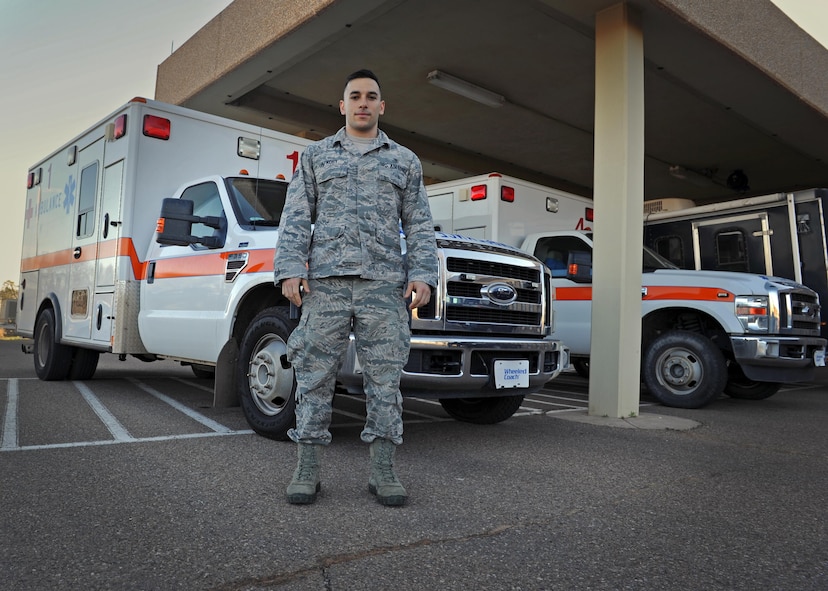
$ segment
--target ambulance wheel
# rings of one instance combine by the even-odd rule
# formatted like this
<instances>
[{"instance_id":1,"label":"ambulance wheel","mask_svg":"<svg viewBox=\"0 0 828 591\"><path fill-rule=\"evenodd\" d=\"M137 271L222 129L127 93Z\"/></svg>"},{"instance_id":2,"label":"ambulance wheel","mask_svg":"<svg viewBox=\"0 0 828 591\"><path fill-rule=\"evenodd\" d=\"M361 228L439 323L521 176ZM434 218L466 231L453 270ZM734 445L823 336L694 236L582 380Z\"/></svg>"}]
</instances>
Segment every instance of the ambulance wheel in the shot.
<instances>
[{"instance_id":1,"label":"ambulance wheel","mask_svg":"<svg viewBox=\"0 0 828 591\"><path fill-rule=\"evenodd\" d=\"M666 406L682 408L699 408L705 406L722 393L727 379L727 362L718 347L703 335L689 331L671 330L663 333L653 340L646 349L642 371L645 384L652 395Z\"/></svg>"},{"instance_id":2,"label":"ambulance wheel","mask_svg":"<svg viewBox=\"0 0 828 591\"><path fill-rule=\"evenodd\" d=\"M730 363L728 370L728 380L724 388L724 392L729 396L736 399L757 400L767 399L777 393L781 386L779 383L754 381L747 378L739 365L735 363Z\"/></svg>"},{"instance_id":3,"label":"ambulance wheel","mask_svg":"<svg viewBox=\"0 0 828 591\"><path fill-rule=\"evenodd\" d=\"M276 440L288 440L287 431L295 424L295 381L292 367L283 367L282 358L287 352L286 344L288 337L297 324L290 319L286 308L268 308L257 315L246 329L240 345L237 382L240 403L248 423L255 432L265 437Z\"/></svg>"},{"instance_id":4,"label":"ambulance wheel","mask_svg":"<svg viewBox=\"0 0 828 591\"><path fill-rule=\"evenodd\" d=\"M476 424L494 424L504 421L512 416L519 409L525 396L520 395L510 396L487 397L477 398L456 398L440 399L439 401L444 410L453 418L458 421Z\"/></svg>"},{"instance_id":5,"label":"ambulance wheel","mask_svg":"<svg viewBox=\"0 0 828 591\"><path fill-rule=\"evenodd\" d=\"M73 348L56 342L56 321L53 309L47 308L40 313L35 326L34 341L34 363L36 373L39 379L47 381L62 380L66 379L69 373L72 362Z\"/></svg>"},{"instance_id":6,"label":"ambulance wheel","mask_svg":"<svg viewBox=\"0 0 828 591\"><path fill-rule=\"evenodd\" d=\"M571 364L578 375L584 378L589 378L589 358L579 358L571 360Z\"/></svg>"},{"instance_id":7,"label":"ambulance wheel","mask_svg":"<svg viewBox=\"0 0 828 591\"><path fill-rule=\"evenodd\" d=\"M97 367L100 355L98 351L80 348L75 347L72 356L72 363L70 368L68 377L72 380L78 380L82 381L91 379L94 375Z\"/></svg>"}]
</instances>

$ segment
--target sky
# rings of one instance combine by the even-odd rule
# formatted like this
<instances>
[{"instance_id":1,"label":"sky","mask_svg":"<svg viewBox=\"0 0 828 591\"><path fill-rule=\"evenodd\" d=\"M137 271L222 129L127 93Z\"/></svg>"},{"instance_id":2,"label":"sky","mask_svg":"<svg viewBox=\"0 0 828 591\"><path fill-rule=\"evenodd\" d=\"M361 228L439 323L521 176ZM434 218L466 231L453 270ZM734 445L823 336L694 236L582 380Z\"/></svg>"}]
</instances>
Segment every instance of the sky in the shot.
<instances>
[{"instance_id":1,"label":"sky","mask_svg":"<svg viewBox=\"0 0 828 591\"><path fill-rule=\"evenodd\" d=\"M0 237L0 285L8 279L18 283L25 197L25 184L28 168L135 96L154 97L156 69L161 62L229 4L231 0L37 0L0 0L0 138L0 218L4 222ZM828 3L824 0L771 0L808 32L828 48Z\"/></svg>"}]
</instances>

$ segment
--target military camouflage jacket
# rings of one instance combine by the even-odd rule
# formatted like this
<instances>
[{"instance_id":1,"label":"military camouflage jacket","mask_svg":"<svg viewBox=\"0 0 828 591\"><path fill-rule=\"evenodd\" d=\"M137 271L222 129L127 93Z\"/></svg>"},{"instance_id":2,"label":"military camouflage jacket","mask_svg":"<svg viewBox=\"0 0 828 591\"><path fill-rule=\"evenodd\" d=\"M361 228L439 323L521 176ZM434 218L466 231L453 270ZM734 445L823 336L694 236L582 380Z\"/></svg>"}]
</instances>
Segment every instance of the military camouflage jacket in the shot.
<instances>
[{"instance_id":1,"label":"military camouflage jacket","mask_svg":"<svg viewBox=\"0 0 828 591\"><path fill-rule=\"evenodd\" d=\"M420 161L413 152L391 140L381 130L373 147L365 154L347 136L343 127L334 135L308 146L303 152L296 172L288 188L286 203L281 217L274 266L275 282L290 278L318 278L353 275L368 279L395 281L422 281L435 287L437 279L437 257L433 223L423 182ZM400 222L407 243L407 277L403 262L400 240Z\"/></svg>"}]
</instances>

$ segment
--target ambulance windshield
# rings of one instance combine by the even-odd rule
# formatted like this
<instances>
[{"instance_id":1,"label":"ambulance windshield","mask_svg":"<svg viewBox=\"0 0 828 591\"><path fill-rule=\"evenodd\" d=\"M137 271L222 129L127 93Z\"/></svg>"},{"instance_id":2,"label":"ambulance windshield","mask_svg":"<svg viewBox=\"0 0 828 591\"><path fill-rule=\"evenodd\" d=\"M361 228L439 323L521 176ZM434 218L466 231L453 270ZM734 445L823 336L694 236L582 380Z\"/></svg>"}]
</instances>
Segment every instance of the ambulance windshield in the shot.
<instances>
[{"instance_id":1,"label":"ambulance windshield","mask_svg":"<svg viewBox=\"0 0 828 591\"><path fill-rule=\"evenodd\" d=\"M277 227L280 219L285 202L288 183L284 181L246 177L228 177L226 181L227 189L234 212L240 225L249 229L254 229L260 227Z\"/></svg>"},{"instance_id":2,"label":"ambulance windshield","mask_svg":"<svg viewBox=\"0 0 828 591\"><path fill-rule=\"evenodd\" d=\"M678 267L654 251L644 246L643 251L643 272L649 272L661 269L677 269Z\"/></svg>"}]
</instances>

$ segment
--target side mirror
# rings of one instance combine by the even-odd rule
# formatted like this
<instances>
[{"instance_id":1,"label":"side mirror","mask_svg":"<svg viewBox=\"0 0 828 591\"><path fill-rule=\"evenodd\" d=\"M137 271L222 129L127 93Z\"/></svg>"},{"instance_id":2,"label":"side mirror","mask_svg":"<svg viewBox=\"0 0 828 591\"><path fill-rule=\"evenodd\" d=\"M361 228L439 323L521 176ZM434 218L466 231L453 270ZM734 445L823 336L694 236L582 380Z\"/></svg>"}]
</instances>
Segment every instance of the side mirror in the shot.
<instances>
[{"instance_id":1,"label":"side mirror","mask_svg":"<svg viewBox=\"0 0 828 591\"><path fill-rule=\"evenodd\" d=\"M161 213L156 226L157 235L156 240L159 244L186 246L199 243L212 248L221 246L221 239L217 237L201 237L192 235L192 223L200 223L215 228L220 228L222 224L221 218L216 216L193 216L194 204L192 200L169 198L165 198L162 202Z\"/></svg>"},{"instance_id":2,"label":"side mirror","mask_svg":"<svg viewBox=\"0 0 828 591\"><path fill-rule=\"evenodd\" d=\"M570 251L568 256L567 273L567 278L575 282L582 283L591 283L592 279L592 259L591 252L587 251Z\"/></svg>"}]
</instances>

